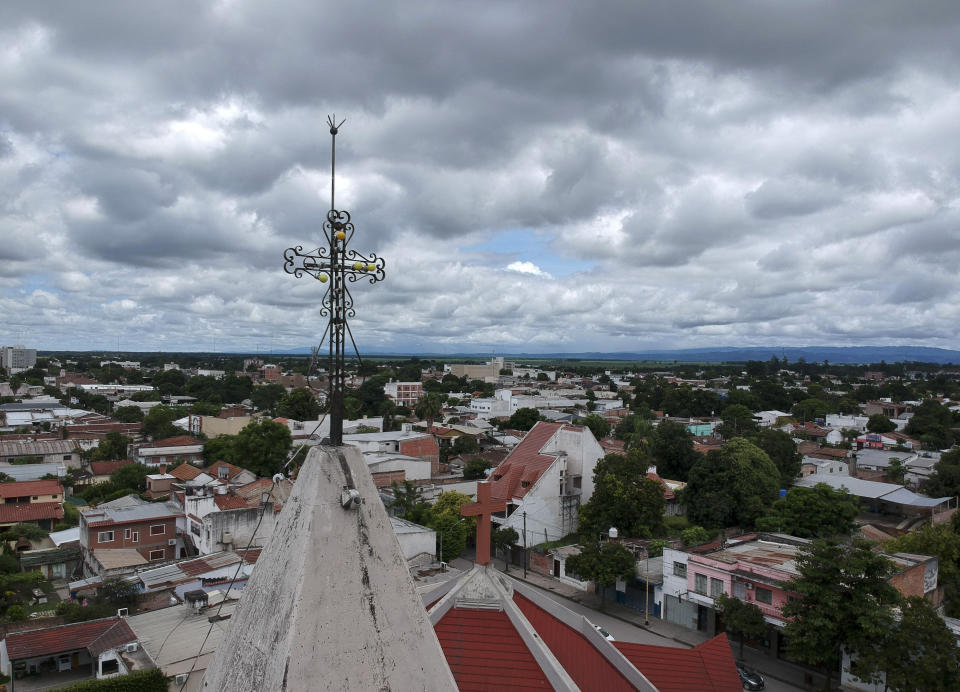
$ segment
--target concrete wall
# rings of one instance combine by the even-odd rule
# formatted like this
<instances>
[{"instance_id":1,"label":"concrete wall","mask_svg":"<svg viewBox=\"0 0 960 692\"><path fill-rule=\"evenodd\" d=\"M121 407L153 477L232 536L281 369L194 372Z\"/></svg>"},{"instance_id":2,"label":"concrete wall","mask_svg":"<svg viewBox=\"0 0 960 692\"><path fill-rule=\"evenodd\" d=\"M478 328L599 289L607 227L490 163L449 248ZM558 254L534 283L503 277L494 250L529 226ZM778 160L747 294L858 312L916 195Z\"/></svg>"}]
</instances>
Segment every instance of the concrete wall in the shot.
<instances>
[{"instance_id":1,"label":"concrete wall","mask_svg":"<svg viewBox=\"0 0 960 692\"><path fill-rule=\"evenodd\" d=\"M243 549L250 543L251 547L263 547L268 543L274 529L276 518L272 505L268 505L264 511L262 522L260 519L260 508L235 509L209 513L203 517L201 532L197 546L200 554L205 555L231 549ZM232 534L232 544L225 544L222 540L224 531ZM256 537L252 536L256 528ZM191 534L196 541L196 534ZM258 521L260 525L257 530Z\"/></svg>"}]
</instances>

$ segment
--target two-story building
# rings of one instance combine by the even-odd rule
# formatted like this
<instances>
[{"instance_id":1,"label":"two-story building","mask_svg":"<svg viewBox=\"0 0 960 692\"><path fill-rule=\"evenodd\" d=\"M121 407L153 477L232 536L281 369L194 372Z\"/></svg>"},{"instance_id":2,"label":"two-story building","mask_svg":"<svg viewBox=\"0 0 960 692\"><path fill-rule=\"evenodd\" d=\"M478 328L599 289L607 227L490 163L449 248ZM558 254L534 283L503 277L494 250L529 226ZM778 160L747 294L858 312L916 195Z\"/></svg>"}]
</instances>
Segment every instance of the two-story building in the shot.
<instances>
[{"instance_id":1,"label":"two-story building","mask_svg":"<svg viewBox=\"0 0 960 692\"><path fill-rule=\"evenodd\" d=\"M151 503L119 508L103 506L80 511L80 544L86 573L104 577L130 573L140 566L153 562L165 562L177 558L183 542L177 537L177 522L182 519L183 513L175 504L167 503Z\"/></svg>"},{"instance_id":2,"label":"two-story building","mask_svg":"<svg viewBox=\"0 0 960 692\"><path fill-rule=\"evenodd\" d=\"M32 523L47 531L52 530L53 526L64 518L63 504L64 498L64 489L58 481L49 480L25 481L0 483L0 528L5 528L18 523Z\"/></svg>"},{"instance_id":3,"label":"two-story building","mask_svg":"<svg viewBox=\"0 0 960 692\"><path fill-rule=\"evenodd\" d=\"M203 463L203 441L186 435L165 439L141 445L134 450L133 458L140 463L151 466L158 466L162 464L172 464L180 461L188 463Z\"/></svg>"}]
</instances>

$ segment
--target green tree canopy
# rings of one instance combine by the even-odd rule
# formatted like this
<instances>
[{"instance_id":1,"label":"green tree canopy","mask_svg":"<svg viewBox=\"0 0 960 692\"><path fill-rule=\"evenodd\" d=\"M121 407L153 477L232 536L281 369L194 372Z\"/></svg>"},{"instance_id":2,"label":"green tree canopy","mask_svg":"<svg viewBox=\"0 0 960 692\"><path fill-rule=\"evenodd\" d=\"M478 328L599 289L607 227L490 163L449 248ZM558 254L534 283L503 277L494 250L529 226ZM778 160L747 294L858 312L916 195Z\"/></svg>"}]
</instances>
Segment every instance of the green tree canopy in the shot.
<instances>
[{"instance_id":1,"label":"green tree canopy","mask_svg":"<svg viewBox=\"0 0 960 692\"><path fill-rule=\"evenodd\" d=\"M943 449L953 446L954 436L952 431L953 419L951 411L937 400L929 399L922 402L914 411L905 429L906 433L918 438L926 449Z\"/></svg>"},{"instance_id":2,"label":"green tree canopy","mask_svg":"<svg viewBox=\"0 0 960 692\"><path fill-rule=\"evenodd\" d=\"M595 439L599 440L608 436L611 430L611 424L604 418L597 414L589 414L581 422L585 427L589 428Z\"/></svg>"},{"instance_id":3,"label":"green tree canopy","mask_svg":"<svg viewBox=\"0 0 960 692\"><path fill-rule=\"evenodd\" d=\"M441 414L442 408L442 401L439 395L435 393L428 393L422 397L415 407L414 410L418 418L427 421L428 427L432 427L434 420Z\"/></svg>"},{"instance_id":4,"label":"green tree canopy","mask_svg":"<svg viewBox=\"0 0 960 692\"><path fill-rule=\"evenodd\" d=\"M579 530L582 540L588 543L601 534L605 535L610 527L616 527L624 537L650 537L663 531L663 516L665 503L663 488L659 483L646 477L650 458L638 450L631 450L626 455L608 454L596 464L594 471L594 491L591 499L580 507Z\"/></svg>"},{"instance_id":5,"label":"green tree canopy","mask_svg":"<svg viewBox=\"0 0 960 692\"><path fill-rule=\"evenodd\" d=\"M714 600L716 610L720 612L728 628L738 635L740 646L740 657L743 658L744 637L749 636L758 637L764 634L767 628L762 611L756 604L742 601L739 599L722 594Z\"/></svg>"},{"instance_id":6,"label":"green tree canopy","mask_svg":"<svg viewBox=\"0 0 960 692\"><path fill-rule=\"evenodd\" d=\"M824 418L830 411L830 406L826 401L816 398L807 398L795 404L792 408L792 415L802 421L813 421L818 418Z\"/></svg>"},{"instance_id":7,"label":"green tree canopy","mask_svg":"<svg viewBox=\"0 0 960 692\"><path fill-rule=\"evenodd\" d=\"M836 490L824 483L819 483L813 488L792 487L788 489L786 497L776 500L769 513L757 520L757 528L761 530L779 532L805 538L838 536L850 534L854 527L853 521L859 512L859 503L846 489Z\"/></svg>"},{"instance_id":8,"label":"green tree canopy","mask_svg":"<svg viewBox=\"0 0 960 692\"><path fill-rule=\"evenodd\" d=\"M506 555L505 560L505 573L509 569L509 552L512 546L516 544L519 539L519 535L516 530L511 527L494 527L491 533L491 545L494 550L494 554L497 552L502 552Z\"/></svg>"},{"instance_id":9,"label":"green tree canopy","mask_svg":"<svg viewBox=\"0 0 960 692\"><path fill-rule=\"evenodd\" d=\"M651 444L651 453L657 467L658 475L663 478L681 481L686 481L693 466L702 457L694 450L692 436L684 424L678 422L664 420L656 427L653 434Z\"/></svg>"},{"instance_id":10,"label":"green tree canopy","mask_svg":"<svg viewBox=\"0 0 960 692\"><path fill-rule=\"evenodd\" d=\"M960 496L960 449L955 449L941 455L940 459L934 464L934 471L924 485L924 490L930 497Z\"/></svg>"},{"instance_id":11,"label":"green tree canopy","mask_svg":"<svg viewBox=\"0 0 960 692\"><path fill-rule=\"evenodd\" d=\"M893 619L890 609L899 599L898 591L887 582L894 568L887 558L873 551L869 543L857 539L848 545L832 539L818 539L798 554L796 560L797 577L784 585L787 590L797 593L800 597L783 605L783 615L789 621L784 629L789 655L794 659L827 668L829 680L843 646L858 650L867 650L871 641L879 641L891 626Z\"/></svg>"},{"instance_id":12,"label":"green tree canopy","mask_svg":"<svg viewBox=\"0 0 960 692\"><path fill-rule=\"evenodd\" d=\"M733 437L742 436L754 431L757 429L757 424L753 417L753 412L746 406L738 404L725 407L721 413L722 424L719 431L723 437L728 439Z\"/></svg>"},{"instance_id":13,"label":"green tree canopy","mask_svg":"<svg viewBox=\"0 0 960 692\"><path fill-rule=\"evenodd\" d=\"M251 393L250 398L254 406L261 411L272 411L283 397L286 393L285 389L282 385L272 383L255 386Z\"/></svg>"},{"instance_id":14,"label":"green tree canopy","mask_svg":"<svg viewBox=\"0 0 960 692\"><path fill-rule=\"evenodd\" d=\"M127 423L132 423L141 422L144 416L143 412L138 406L123 406L115 409L113 413L113 417L122 422Z\"/></svg>"},{"instance_id":15,"label":"green tree canopy","mask_svg":"<svg viewBox=\"0 0 960 692\"><path fill-rule=\"evenodd\" d=\"M128 457L128 448L132 440L128 437L116 431L111 431L106 434L105 439L100 442L97 447L91 450L90 455L90 459L94 461L122 460Z\"/></svg>"},{"instance_id":16,"label":"green tree canopy","mask_svg":"<svg viewBox=\"0 0 960 692\"><path fill-rule=\"evenodd\" d=\"M486 470L490 468L492 464L484 459L479 457L473 457L464 463L463 476L464 480L473 480L486 478Z\"/></svg>"},{"instance_id":17,"label":"green tree canopy","mask_svg":"<svg viewBox=\"0 0 960 692\"><path fill-rule=\"evenodd\" d=\"M520 408L511 415L507 423L508 428L517 430L526 431L531 429L537 422L541 420L539 413L535 408Z\"/></svg>"},{"instance_id":18,"label":"green tree canopy","mask_svg":"<svg viewBox=\"0 0 960 692\"><path fill-rule=\"evenodd\" d=\"M150 473L150 469L146 465L138 463L124 464L110 475L110 481L116 488L120 489L127 488L142 491L146 490L146 476Z\"/></svg>"},{"instance_id":19,"label":"green tree canopy","mask_svg":"<svg viewBox=\"0 0 960 692\"><path fill-rule=\"evenodd\" d=\"M276 473L281 472L292 447L292 440L289 428L285 425L268 420L247 424L235 437L230 448L231 456L229 462L254 472L259 476L269 477Z\"/></svg>"},{"instance_id":20,"label":"green tree canopy","mask_svg":"<svg viewBox=\"0 0 960 692\"><path fill-rule=\"evenodd\" d=\"M764 451L743 438L734 438L717 451L712 451L698 461L691 470L683 496L691 521L708 527L717 528L738 525L751 528L758 518L764 514L776 499L779 471Z\"/></svg>"},{"instance_id":21,"label":"green tree canopy","mask_svg":"<svg viewBox=\"0 0 960 692\"><path fill-rule=\"evenodd\" d=\"M616 585L617 579L632 580L637 576L636 558L629 550L619 543L612 541L604 542L602 547L592 540L583 545L580 554L569 556L566 561L566 572L595 583L601 590L601 609L605 604L605 589Z\"/></svg>"},{"instance_id":22,"label":"green tree canopy","mask_svg":"<svg viewBox=\"0 0 960 692\"><path fill-rule=\"evenodd\" d=\"M784 431L771 429L763 429L750 437L750 441L765 452L776 466L779 472L779 488L789 488L800 474L802 462L802 456L798 451L797 446L790 435Z\"/></svg>"},{"instance_id":23,"label":"green tree canopy","mask_svg":"<svg viewBox=\"0 0 960 692\"><path fill-rule=\"evenodd\" d=\"M145 415L142 424L142 434L151 437L154 441L184 434L184 430L173 425L173 421L182 417L184 413L180 408L160 404L151 408L149 412Z\"/></svg>"},{"instance_id":24,"label":"green tree canopy","mask_svg":"<svg viewBox=\"0 0 960 692\"><path fill-rule=\"evenodd\" d=\"M316 420L320 413L320 406L313 395L307 388L297 388L282 396L276 406L278 416L300 421Z\"/></svg>"},{"instance_id":25,"label":"green tree canopy","mask_svg":"<svg viewBox=\"0 0 960 692\"><path fill-rule=\"evenodd\" d=\"M881 433L892 432L896 430L896 425L886 416L880 413L875 413L869 417L867 425L867 431L875 433Z\"/></svg>"}]
</instances>

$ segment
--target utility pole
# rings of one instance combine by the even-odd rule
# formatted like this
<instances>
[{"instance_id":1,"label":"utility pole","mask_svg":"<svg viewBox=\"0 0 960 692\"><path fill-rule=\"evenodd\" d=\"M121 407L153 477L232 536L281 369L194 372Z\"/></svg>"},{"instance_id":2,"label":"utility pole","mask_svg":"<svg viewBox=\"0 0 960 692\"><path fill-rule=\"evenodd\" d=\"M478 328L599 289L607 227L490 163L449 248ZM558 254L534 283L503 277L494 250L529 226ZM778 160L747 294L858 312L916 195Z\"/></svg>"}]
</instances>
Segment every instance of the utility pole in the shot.
<instances>
[{"instance_id":1,"label":"utility pole","mask_svg":"<svg viewBox=\"0 0 960 692\"><path fill-rule=\"evenodd\" d=\"M526 513L525 510L522 514L523 522L523 545L524 549L523 556L523 562L524 578L528 577L527 576L527 568L528 554L527 549L526 526Z\"/></svg>"}]
</instances>

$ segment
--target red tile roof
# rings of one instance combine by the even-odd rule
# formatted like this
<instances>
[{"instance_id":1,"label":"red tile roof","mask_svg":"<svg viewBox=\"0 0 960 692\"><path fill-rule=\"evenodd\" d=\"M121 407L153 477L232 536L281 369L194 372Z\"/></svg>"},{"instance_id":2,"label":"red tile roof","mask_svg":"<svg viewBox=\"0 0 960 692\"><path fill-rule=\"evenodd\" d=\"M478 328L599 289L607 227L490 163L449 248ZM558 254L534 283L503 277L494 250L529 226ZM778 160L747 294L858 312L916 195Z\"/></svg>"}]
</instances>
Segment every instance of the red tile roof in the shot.
<instances>
[{"instance_id":1,"label":"red tile roof","mask_svg":"<svg viewBox=\"0 0 960 692\"><path fill-rule=\"evenodd\" d=\"M64 518L63 504L56 502L39 502L35 503L18 503L0 504L0 524L7 524L45 520L58 520Z\"/></svg>"},{"instance_id":2,"label":"red tile roof","mask_svg":"<svg viewBox=\"0 0 960 692\"><path fill-rule=\"evenodd\" d=\"M551 651L581 690L602 692L631 691L636 689L583 635L544 610L519 593L514 591L514 601Z\"/></svg>"},{"instance_id":3,"label":"red tile roof","mask_svg":"<svg viewBox=\"0 0 960 692\"><path fill-rule=\"evenodd\" d=\"M137 636L122 619L114 617L104 619L72 624L20 633L8 634L6 638L7 655L12 660L54 655L66 651L87 648L95 656L107 649L137 640Z\"/></svg>"},{"instance_id":4,"label":"red tile roof","mask_svg":"<svg viewBox=\"0 0 960 692\"><path fill-rule=\"evenodd\" d=\"M459 690L466 692L496 690L553 689L544 673L504 612L451 608L435 626L436 633Z\"/></svg>"},{"instance_id":5,"label":"red tile roof","mask_svg":"<svg viewBox=\"0 0 960 692\"><path fill-rule=\"evenodd\" d=\"M720 635L692 649L686 649L620 642L614 642L615 647L662 692L685 692L692 690L707 692L741 692L742 688L726 633Z\"/></svg>"},{"instance_id":6,"label":"red tile roof","mask_svg":"<svg viewBox=\"0 0 960 692\"><path fill-rule=\"evenodd\" d=\"M203 472L190 464L185 463L179 465L167 472L182 481L186 481L194 479Z\"/></svg>"},{"instance_id":7,"label":"red tile roof","mask_svg":"<svg viewBox=\"0 0 960 692\"><path fill-rule=\"evenodd\" d=\"M243 471L245 470L230 463L221 460L213 463L203 469L204 472L216 479L220 478L218 470L219 468L223 467L228 469L228 479L232 479Z\"/></svg>"},{"instance_id":8,"label":"red tile roof","mask_svg":"<svg viewBox=\"0 0 960 692\"><path fill-rule=\"evenodd\" d=\"M59 481L53 480L38 480L34 481L25 481L0 483L0 499L15 497L47 495L63 495L64 490Z\"/></svg>"},{"instance_id":9,"label":"red tile roof","mask_svg":"<svg viewBox=\"0 0 960 692\"><path fill-rule=\"evenodd\" d=\"M224 495L217 495L214 499L215 503L220 510L245 509L250 508L246 500L240 497Z\"/></svg>"},{"instance_id":10,"label":"red tile roof","mask_svg":"<svg viewBox=\"0 0 960 692\"><path fill-rule=\"evenodd\" d=\"M116 471L123 466L134 463L132 460L119 460L115 461L108 461L90 462L90 468L94 475L109 475Z\"/></svg>"},{"instance_id":11,"label":"red tile roof","mask_svg":"<svg viewBox=\"0 0 960 692\"><path fill-rule=\"evenodd\" d=\"M504 500L523 497L527 492L558 457L554 455L544 455L539 452L547 443L565 424L538 422L500 465L494 469L491 475L492 484L491 491L492 498ZM523 487L525 481L528 485Z\"/></svg>"}]
</instances>

